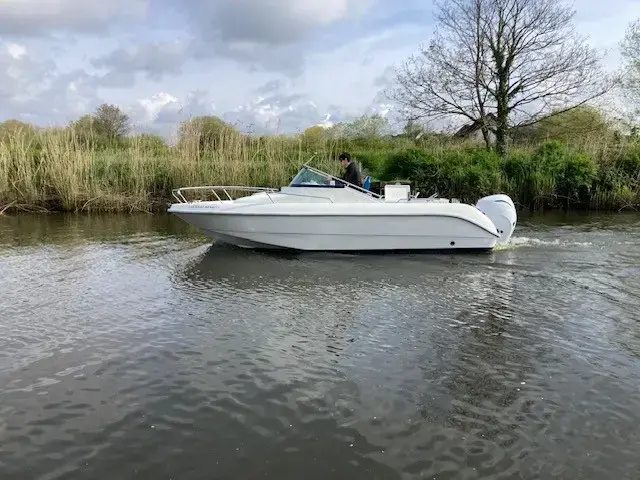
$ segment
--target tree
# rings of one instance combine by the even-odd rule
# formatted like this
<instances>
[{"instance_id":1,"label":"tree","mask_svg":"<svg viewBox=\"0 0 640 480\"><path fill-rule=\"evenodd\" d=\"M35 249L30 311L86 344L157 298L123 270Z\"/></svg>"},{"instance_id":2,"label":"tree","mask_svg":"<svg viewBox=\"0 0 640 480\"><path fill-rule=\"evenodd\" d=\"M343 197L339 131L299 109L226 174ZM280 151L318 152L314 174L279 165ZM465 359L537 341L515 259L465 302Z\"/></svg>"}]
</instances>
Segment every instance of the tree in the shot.
<instances>
[{"instance_id":1,"label":"tree","mask_svg":"<svg viewBox=\"0 0 640 480\"><path fill-rule=\"evenodd\" d=\"M301 140L303 145L308 148L315 149L320 147L327 137L327 132L325 128L319 125L316 125L305 129L301 136Z\"/></svg>"},{"instance_id":2,"label":"tree","mask_svg":"<svg viewBox=\"0 0 640 480\"><path fill-rule=\"evenodd\" d=\"M461 117L480 124L487 148L491 148L490 131L495 135L495 150L504 156L510 129L534 124L542 118L567 111L605 94L612 85L600 71L600 58L573 29L572 20L575 12L558 0L437 0L436 33L428 48L422 48L419 55L411 57L396 73L397 88L389 95L401 105L409 119L442 120Z\"/></svg>"},{"instance_id":3,"label":"tree","mask_svg":"<svg viewBox=\"0 0 640 480\"><path fill-rule=\"evenodd\" d=\"M102 104L96 111L94 115L94 120L93 124L97 133L105 136L111 139L125 136L129 131L129 117L116 106L107 104Z\"/></svg>"},{"instance_id":4,"label":"tree","mask_svg":"<svg viewBox=\"0 0 640 480\"><path fill-rule=\"evenodd\" d=\"M303 137L313 140L317 139L320 140L325 136L326 130L325 128L319 125L316 125L306 128L303 133L302 132Z\"/></svg>"},{"instance_id":5,"label":"tree","mask_svg":"<svg viewBox=\"0 0 640 480\"><path fill-rule=\"evenodd\" d=\"M181 125L179 131L179 144L183 146L191 145L202 150L215 149L219 147L224 141L230 137L238 136L239 132L233 126L216 116L208 115L206 116L200 116L184 121Z\"/></svg>"},{"instance_id":6,"label":"tree","mask_svg":"<svg viewBox=\"0 0 640 480\"><path fill-rule=\"evenodd\" d=\"M627 110L623 122L627 123L632 129L637 128L638 106L640 98L640 20L635 20L629 24L624 37L620 44L620 48L623 64L622 98L625 102L623 110Z\"/></svg>"},{"instance_id":7,"label":"tree","mask_svg":"<svg viewBox=\"0 0 640 480\"><path fill-rule=\"evenodd\" d=\"M151 152L155 154L161 154L167 152L167 143L164 138L160 135L151 133L142 133L131 138L131 145L144 151Z\"/></svg>"},{"instance_id":8,"label":"tree","mask_svg":"<svg viewBox=\"0 0 640 480\"><path fill-rule=\"evenodd\" d=\"M69 126L80 145L86 146L94 144L97 139L98 135L94 117L91 115L84 115L77 120L69 123Z\"/></svg>"},{"instance_id":9,"label":"tree","mask_svg":"<svg viewBox=\"0 0 640 480\"><path fill-rule=\"evenodd\" d=\"M596 138L601 140L613 137L613 131L603 113L592 107L583 106L574 109L550 116L539 121L535 130L535 138L539 140L556 140L564 142L578 142L588 138Z\"/></svg>"},{"instance_id":10,"label":"tree","mask_svg":"<svg viewBox=\"0 0 640 480\"><path fill-rule=\"evenodd\" d=\"M84 115L77 120L70 123L70 126L78 131L86 132L91 134L95 134L96 125L95 122L95 118L91 115Z\"/></svg>"},{"instance_id":11,"label":"tree","mask_svg":"<svg viewBox=\"0 0 640 480\"><path fill-rule=\"evenodd\" d=\"M426 133L424 127L417 123L413 119L409 119L406 123L403 129L403 134L407 137L413 140L416 140Z\"/></svg>"},{"instance_id":12,"label":"tree","mask_svg":"<svg viewBox=\"0 0 640 480\"><path fill-rule=\"evenodd\" d=\"M335 137L342 138L357 138L362 139L375 138L389 134L389 121L387 117L379 114L364 115L349 122L344 122L334 125L328 132Z\"/></svg>"},{"instance_id":13,"label":"tree","mask_svg":"<svg viewBox=\"0 0 640 480\"><path fill-rule=\"evenodd\" d=\"M623 86L632 89L636 91L640 90L640 20L635 20L629 24L624 37L620 45L621 49L621 54L626 71Z\"/></svg>"},{"instance_id":14,"label":"tree","mask_svg":"<svg viewBox=\"0 0 640 480\"><path fill-rule=\"evenodd\" d=\"M8 140L22 136L25 137L32 137L36 132L33 126L27 123L14 119L10 119L0 123L0 143L6 140Z\"/></svg>"}]
</instances>

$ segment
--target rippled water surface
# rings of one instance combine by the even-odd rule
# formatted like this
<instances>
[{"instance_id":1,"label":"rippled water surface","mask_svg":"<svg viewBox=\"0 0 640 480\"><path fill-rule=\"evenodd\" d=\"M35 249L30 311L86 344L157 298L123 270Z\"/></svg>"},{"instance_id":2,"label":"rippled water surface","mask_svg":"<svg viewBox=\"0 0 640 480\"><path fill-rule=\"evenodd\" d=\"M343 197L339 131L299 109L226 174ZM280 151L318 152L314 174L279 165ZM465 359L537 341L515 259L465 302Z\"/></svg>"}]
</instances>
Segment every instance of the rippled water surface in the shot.
<instances>
[{"instance_id":1,"label":"rippled water surface","mask_svg":"<svg viewBox=\"0 0 640 480\"><path fill-rule=\"evenodd\" d=\"M634 215L568 217L552 216L521 220L512 245L488 255L268 255L215 246L179 220L165 216L0 216L0 479L296 479L493 478L638 479L640 459L640 216Z\"/></svg>"}]
</instances>

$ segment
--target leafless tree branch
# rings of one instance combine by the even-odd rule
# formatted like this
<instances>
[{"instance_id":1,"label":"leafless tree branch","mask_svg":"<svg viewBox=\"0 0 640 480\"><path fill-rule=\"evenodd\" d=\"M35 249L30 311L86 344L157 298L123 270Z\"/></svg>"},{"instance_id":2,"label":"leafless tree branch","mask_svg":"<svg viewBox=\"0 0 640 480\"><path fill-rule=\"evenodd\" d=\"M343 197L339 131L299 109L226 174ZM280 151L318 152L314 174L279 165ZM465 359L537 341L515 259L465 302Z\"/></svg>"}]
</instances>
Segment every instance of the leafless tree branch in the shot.
<instances>
[{"instance_id":1,"label":"leafless tree branch","mask_svg":"<svg viewBox=\"0 0 640 480\"><path fill-rule=\"evenodd\" d=\"M434 119L453 116L480 123L485 140L489 147L488 131L493 130L496 136L496 151L505 153L508 132L511 128L535 124L542 118L564 112L582 105L607 93L617 82L617 77L604 75L601 69L601 56L576 33L572 23L575 12L560 0L436 0L438 30L427 48L423 48L418 56L411 58L397 74L398 88L390 95L417 119ZM636 29L638 42L629 47L629 55L635 55L640 80L640 23ZM493 114L498 124L491 128L486 121Z\"/></svg>"}]
</instances>

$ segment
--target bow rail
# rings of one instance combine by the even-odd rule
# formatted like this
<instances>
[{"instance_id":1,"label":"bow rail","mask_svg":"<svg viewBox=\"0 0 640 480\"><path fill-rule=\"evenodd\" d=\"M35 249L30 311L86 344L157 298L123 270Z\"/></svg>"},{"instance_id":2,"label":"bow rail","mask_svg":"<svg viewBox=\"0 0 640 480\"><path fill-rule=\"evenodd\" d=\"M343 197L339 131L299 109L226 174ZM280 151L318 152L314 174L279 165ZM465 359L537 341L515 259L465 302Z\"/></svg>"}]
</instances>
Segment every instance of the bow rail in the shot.
<instances>
[{"instance_id":1,"label":"bow rail","mask_svg":"<svg viewBox=\"0 0 640 480\"><path fill-rule=\"evenodd\" d=\"M208 191L214 195L219 202L223 200L217 191L222 191L227 200L235 200L229 193L229 190L234 191L240 191L250 193L258 193L263 192L270 193L274 193L279 190L275 188L265 187L237 186L228 186L221 185L217 186L205 186L183 187L172 190L173 197L180 203L189 203L182 192L192 191Z\"/></svg>"}]
</instances>

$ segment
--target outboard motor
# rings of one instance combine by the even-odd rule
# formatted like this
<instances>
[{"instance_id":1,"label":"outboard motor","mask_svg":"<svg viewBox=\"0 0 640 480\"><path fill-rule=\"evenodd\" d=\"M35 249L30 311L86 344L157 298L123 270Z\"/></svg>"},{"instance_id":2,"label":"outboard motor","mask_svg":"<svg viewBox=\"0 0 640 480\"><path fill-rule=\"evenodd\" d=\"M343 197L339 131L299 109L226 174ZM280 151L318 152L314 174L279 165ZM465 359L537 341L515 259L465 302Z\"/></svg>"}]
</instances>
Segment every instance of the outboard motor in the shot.
<instances>
[{"instance_id":1,"label":"outboard motor","mask_svg":"<svg viewBox=\"0 0 640 480\"><path fill-rule=\"evenodd\" d=\"M506 244L510 239L516 226L517 218L516 210L513 202L509 196L502 194L496 194L490 196L484 197L477 202L476 207L490 219L495 226L500 237L497 242L499 244Z\"/></svg>"}]
</instances>

